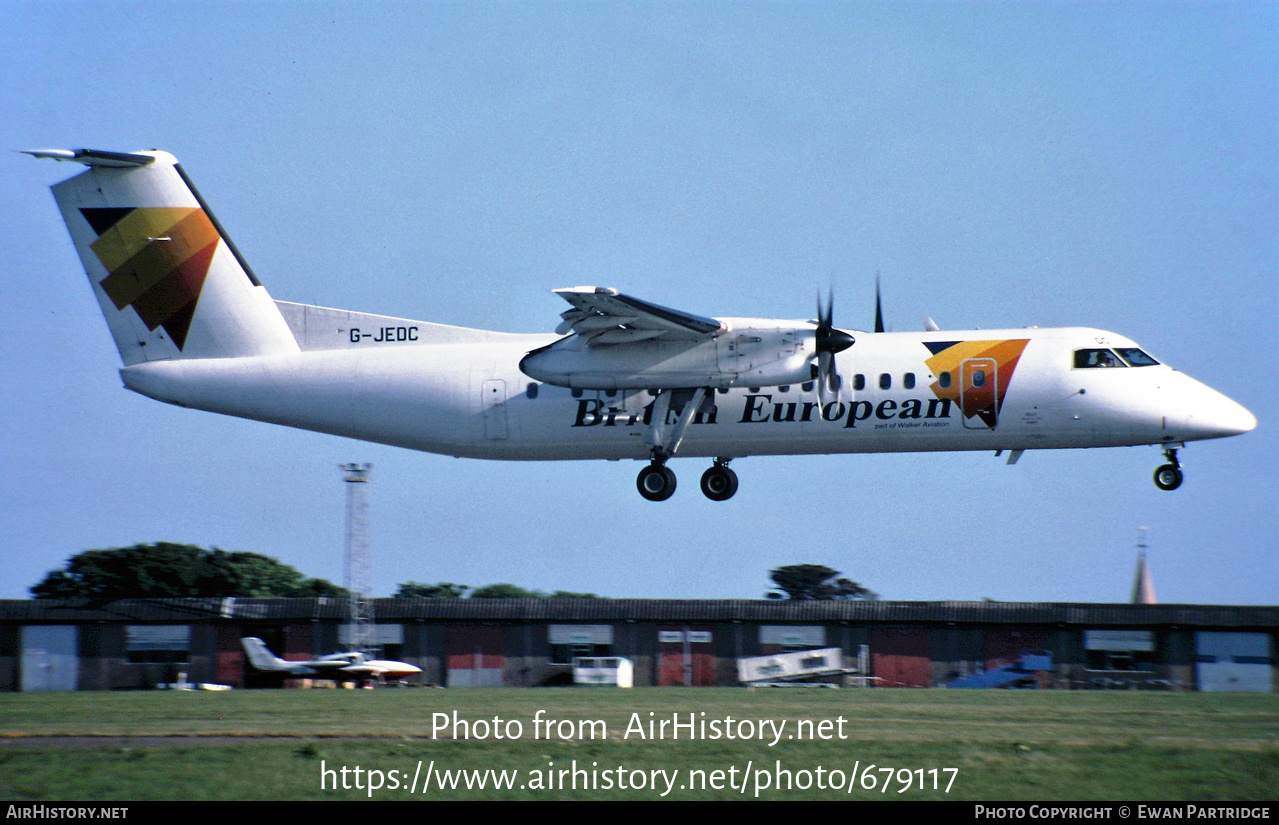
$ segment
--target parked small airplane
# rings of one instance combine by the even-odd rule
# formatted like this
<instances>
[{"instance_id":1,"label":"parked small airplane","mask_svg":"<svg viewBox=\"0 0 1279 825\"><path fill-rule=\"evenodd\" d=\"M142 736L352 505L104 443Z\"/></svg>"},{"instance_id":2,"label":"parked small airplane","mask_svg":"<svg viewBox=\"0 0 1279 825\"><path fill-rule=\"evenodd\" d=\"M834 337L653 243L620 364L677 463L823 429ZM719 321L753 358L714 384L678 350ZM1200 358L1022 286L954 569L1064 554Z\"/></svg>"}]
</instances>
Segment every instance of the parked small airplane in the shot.
<instances>
[{"instance_id":1,"label":"parked small airplane","mask_svg":"<svg viewBox=\"0 0 1279 825\"><path fill-rule=\"evenodd\" d=\"M399 680L421 673L420 668L407 663L387 660L371 659L358 651L338 653L307 661L288 661L275 656L259 637L244 637L241 641L249 666L257 672L282 678L317 678L366 683Z\"/></svg>"},{"instance_id":2,"label":"parked small airplane","mask_svg":"<svg viewBox=\"0 0 1279 825\"><path fill-rule=\"evenodd\" d=\"M878 310L873 333L837 329L829 300L811 321L706 317L664 307L605 288L586 286L555 290L571 307L554 335L493 332L272 300L172 155L157 151L129 153L56 149L28 151L32 156L83 163L89 170L51 187L125 365L120 373L126 388L172 404L435 453L504 460L646 459L637 479L638 492L651 501L670 498L677 481L666 461L675 455L713 458L701 479L701 491L714 501L731 498L739 485L729 461L754 455L992 450L1014 464L1025 450L1156 445L1165 453L1154 482L1167 491L1183 483L1178 451L1186 442L1241 434L1255 428L1255 416L1233 400L1161 363L1124 336L1089 328L942 331L927 318L923 333L886 333Z\"/></svg>"}]
</instances>

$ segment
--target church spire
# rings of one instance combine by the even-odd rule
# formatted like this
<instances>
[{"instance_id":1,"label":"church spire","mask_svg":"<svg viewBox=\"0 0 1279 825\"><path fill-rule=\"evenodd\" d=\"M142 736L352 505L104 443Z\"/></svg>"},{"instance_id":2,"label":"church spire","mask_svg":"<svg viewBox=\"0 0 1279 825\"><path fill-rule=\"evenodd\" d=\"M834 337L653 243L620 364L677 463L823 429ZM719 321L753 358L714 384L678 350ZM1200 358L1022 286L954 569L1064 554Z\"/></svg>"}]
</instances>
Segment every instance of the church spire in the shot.
<instances>
[{"instance_id":1,"label":"church spire","mask_svg":"<svg viewBox=\"0 0 1279 825\"><path fill-rule=\"evenodd\" d=\"M1136 573L1132 590L1131 604L1157 604L1157 599L1146 559L1146 551L1147 545L1145 540L1147 527L1139 527L1138 554Z\"/></svg>"}]
</instances>

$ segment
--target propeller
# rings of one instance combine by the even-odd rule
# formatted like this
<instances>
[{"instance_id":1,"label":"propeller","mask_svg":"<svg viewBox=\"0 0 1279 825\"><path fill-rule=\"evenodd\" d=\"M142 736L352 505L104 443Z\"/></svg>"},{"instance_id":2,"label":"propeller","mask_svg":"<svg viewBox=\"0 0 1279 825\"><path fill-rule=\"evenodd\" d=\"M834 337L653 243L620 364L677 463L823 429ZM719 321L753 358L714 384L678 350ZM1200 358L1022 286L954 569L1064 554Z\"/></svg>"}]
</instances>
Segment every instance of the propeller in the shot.
<instances>
[{"instance_id":1,"label":"propeller","mask_svg":"<svg viewBox=\"0 0 1279 825\"><path fill-rule=\"evenodd\" d=\"M876 295L875 323L874 330L877 334L885 331L883 319L879 272L877 272L875 282L876 286L875 297Z\"/></svg>"},{"instance_id":2,"label":"propeller","mask_svg":"<svg viewBox=\"0 0 1279 825\"><path fill-rule=\"evenodd\" d=\"M828 299L824 308L819 292L817 298L817 327L815 335L815 346L817 353L818 384L819 394L824 405L827 392L836 393L842 384L835 362L835 355L854 345L854 336L833 327L833 289L828 293Z\"/></svg>"}]
</instances>

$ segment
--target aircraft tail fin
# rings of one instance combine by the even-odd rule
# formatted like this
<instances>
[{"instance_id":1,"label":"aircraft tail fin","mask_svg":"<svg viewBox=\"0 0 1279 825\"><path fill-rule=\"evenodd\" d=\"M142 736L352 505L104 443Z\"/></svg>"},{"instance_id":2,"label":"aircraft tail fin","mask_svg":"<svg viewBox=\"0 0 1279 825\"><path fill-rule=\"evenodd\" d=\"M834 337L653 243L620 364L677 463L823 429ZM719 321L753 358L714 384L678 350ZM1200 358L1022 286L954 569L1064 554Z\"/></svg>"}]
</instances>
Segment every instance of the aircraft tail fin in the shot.
<instances>
[{"instance_id":1,"label":"aircraft tail fin","mask_svg":"<svg viewBox=\"0 0 1279 825\"><path fill-rule=\"evenodd\" d=\"M250 666L255 670L262 671L277 671L289 669L289 663L274 655L260 638L254 637L245 637L240 640Z\"/></svg>"},{"instance_id":2,"label":"aircraft tail fin","mask_svg":"<svg viewBox=\"0 0 1279 825\"><path fill-rule=\"evenodd\" d=\"M133 153L56 149L27 151L33 156L82 163L89 169L51 187L125 365L158 360L230 357L298 352L298 345L279 311L173 156L159 151Z\"/></svg>"}]
</instances>

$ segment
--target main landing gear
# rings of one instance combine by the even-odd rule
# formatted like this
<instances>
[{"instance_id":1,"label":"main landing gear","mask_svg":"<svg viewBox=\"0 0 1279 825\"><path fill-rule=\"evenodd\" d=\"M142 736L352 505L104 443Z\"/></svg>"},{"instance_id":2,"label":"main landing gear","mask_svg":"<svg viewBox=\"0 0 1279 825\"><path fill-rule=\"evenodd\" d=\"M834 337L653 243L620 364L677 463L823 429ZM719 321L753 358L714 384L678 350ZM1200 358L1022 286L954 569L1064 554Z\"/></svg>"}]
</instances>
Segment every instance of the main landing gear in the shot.
<instances>
[{"instance_id":1,"label":"main landing gear","mask_svg":"<svg viewBox=\"0 0 1279 825\"><path fill-rule=\"evenodd\" d=\"M1183 473L1177 457L1177 449L1173 447L1165 447L1163 451L1168 463L1158 467L1154 473L1154 482L1159 489L1169 491L1177 489L1183 483Z\"/></svg>"},{"instance_id":2,"label":"main landing gear","mask_svg":"<svg viewBox=\"0 0 1279 825\"><path fill-rule=\"evenodd\" d=\"M655 456L650 464L641 470L637 478L637 489L645 499L652 501L663 501L671 497L675 491L677 482L675 474L665 464L665 458Z\"/></svg>"},{"instance_id":3,"label":"main landing gear","mask_svg":"<svg viewBox=\"0 0 1279 825\"><path fill-rule=\"evenodd\" d=\"M651 463L639 472L636 483L639 493L646 499L652 501L664 501L672 496L676 488L676 476L666 465L667 460L677 452L687 428L699 413L714 415L713 388L650 390L656 396L652 404L651 421L644 435L644 443L650 449ZM723 501L732 497L738 489L737 475L726 466L730 459L721 457L702 475L700 487L703 493L712 500Z\"/></svg>"},{"instance_id":4,"label":"main landing gear","mask_svg":"<svg viewBox=\"0 0 1279 825\"><path fill-rule=\"evenodd\" d=\"M738 489L738 479L736 473L727 466L728 459L716 459L713 465L705 471L701 478L700 485L703 494L708 498L714 501L724 501L732 497Z\"/></svg>"},{"instance_id":5,"label":"main landing gear","mask_svg":"<svg viewBox=\"0 0 1279 825\"><path fill-rule=\"evenodd\" d=\"M650 464L640 471L637 478L637 489L644 498L651 501L663 501L671 497L676 489L677 481L674 473L666 464L666 457L655 454ZM708 468L701 477L700 486L704 495L714 501L724 501L732 497L738 490L738 479L736 473L727 466L729 459L716 459L712 467Z\"/></svg>"}]
</instances>

